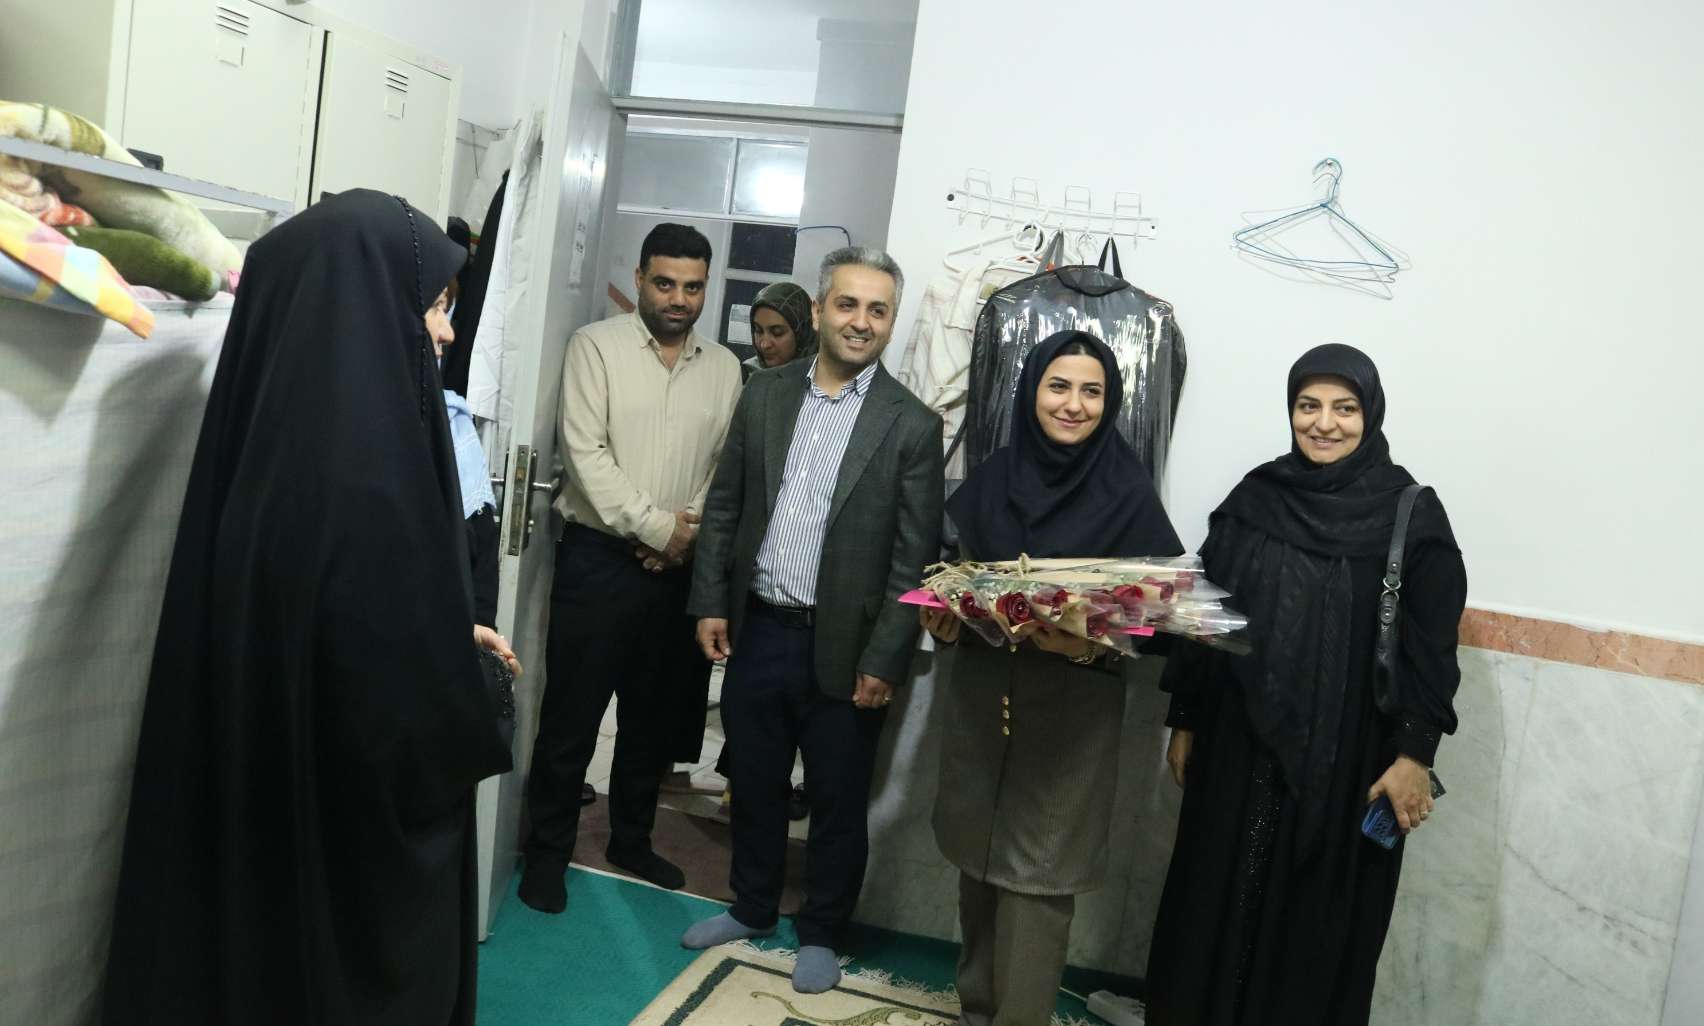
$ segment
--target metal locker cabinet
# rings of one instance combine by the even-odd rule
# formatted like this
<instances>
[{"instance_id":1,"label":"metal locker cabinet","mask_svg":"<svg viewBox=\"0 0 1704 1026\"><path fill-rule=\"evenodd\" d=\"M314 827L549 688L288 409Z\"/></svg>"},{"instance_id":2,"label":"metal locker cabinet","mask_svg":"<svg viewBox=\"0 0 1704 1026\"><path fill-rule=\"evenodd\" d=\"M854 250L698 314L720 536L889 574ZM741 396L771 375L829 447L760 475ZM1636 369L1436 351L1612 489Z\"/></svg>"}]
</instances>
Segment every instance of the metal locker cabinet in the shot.
<instances>
[{"instance_id":1,"label":"metal locker cabinet","mask_svg":"<svg viewBox=\"0 0 1704 1026\"><path fill-rule=\"evenodd\" d=\"M120 137L126 146L162 155L170 172L304 204L307 200L323 30L247 0L133 0L126 96Z\"/></svg>"},{"instance_id":2,"label":"metal locker cabinet","mask_svg":"<svg viewBox=\"0 0 1704 1026\"><path fill-rule=\"evenodd\" d=\"M347 32L332 32L327 43L320 108L312 199L354 188L370 188L402 196L420 210L441 221L448 199L447 142L453 138L452 120L455 90L450 80L388 54Z\"/></svg>"}]
</instances>

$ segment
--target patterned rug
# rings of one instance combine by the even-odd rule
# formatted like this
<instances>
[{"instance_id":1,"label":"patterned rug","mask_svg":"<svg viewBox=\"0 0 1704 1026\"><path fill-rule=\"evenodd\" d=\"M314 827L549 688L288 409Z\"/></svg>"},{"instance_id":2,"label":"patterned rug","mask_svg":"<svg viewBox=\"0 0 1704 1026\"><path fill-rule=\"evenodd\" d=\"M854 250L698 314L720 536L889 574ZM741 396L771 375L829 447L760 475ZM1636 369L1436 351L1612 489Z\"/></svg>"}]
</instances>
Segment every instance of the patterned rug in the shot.
<instances>
[{"instance_id":1,"label":"patterned rug","mask_svg":"<svg viewBox=\"0 0 1704 1026\"><path fill-rule=\"evenodd\" d=\"M797 994L791 986L792 960L784 956L732 945L706 951L633 1021L630 1026L885 1026L955 1026L959 1010L950 996L892 984L878 976L846 976L833 991L816 995Z\"/></svg>"}]
</instances>

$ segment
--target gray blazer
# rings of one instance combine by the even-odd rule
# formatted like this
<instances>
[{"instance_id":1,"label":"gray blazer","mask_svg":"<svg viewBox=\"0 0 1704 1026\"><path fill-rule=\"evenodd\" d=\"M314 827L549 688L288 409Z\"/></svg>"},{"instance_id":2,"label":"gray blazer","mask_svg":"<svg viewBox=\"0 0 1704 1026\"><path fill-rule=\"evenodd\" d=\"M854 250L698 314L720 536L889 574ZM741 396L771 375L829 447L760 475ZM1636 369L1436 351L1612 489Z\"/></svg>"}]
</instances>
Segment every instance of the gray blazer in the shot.
<instances>
[{"instance_id":1,"label":"gray blazer","mask_svg":"<svg viewBox=\"0 0 1704 1026\"><path fill-rule=\"evenodd\" d=\"M917 611L896 601L899 595L918 586L924 568L938 559L944 484L940 418L883 369L878 369L856 420L839 472L821 552L815 637L815 667L820 689L833 698L851 698L860 672L896 685L906 681L919 630ZM736 652L756 563L779 492L812 362L798 361L752 375L739 400L705 505L697 543L689 615L728 619Z\"/></svg>"}]
</instances>

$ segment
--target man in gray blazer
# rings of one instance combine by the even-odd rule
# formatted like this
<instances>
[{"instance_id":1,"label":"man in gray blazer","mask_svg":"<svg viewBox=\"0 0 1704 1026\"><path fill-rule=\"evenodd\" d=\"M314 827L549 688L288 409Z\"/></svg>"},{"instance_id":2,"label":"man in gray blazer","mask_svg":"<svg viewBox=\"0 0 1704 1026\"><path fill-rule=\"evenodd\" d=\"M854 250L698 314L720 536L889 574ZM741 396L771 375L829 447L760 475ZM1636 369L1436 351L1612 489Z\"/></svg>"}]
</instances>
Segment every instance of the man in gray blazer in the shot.
<instances>
[{"instance_id":1,"label":"man in gray blazer","mask_svg":"<svg viewBox=\"0 0 1704 1026\"><path fill-rule=\"evenodd\" d=\"M904 278L893 259L879 250L848 247L825 257L814 312L820 343L818 356L753 375L739 401L704 509L688 614L699 616L698 639L709 659L728 662L721 704L731 759L733 852L731 882L737 900L729 912L692 926L681 942L692 949L773 933L777 920L787 837L789 780L796 752L803 753L811 817L804 907L795 920L801 948L792 983L801 993L828 991L841 976L834 947L861 890L868 853L867 809L877 741L894 688L907 675L919 628L916 613L896 598L919 584L923 569L938 557L943 487L940 419L882 368L878 358L891 336Z\"/></svg>"}]
</instances>

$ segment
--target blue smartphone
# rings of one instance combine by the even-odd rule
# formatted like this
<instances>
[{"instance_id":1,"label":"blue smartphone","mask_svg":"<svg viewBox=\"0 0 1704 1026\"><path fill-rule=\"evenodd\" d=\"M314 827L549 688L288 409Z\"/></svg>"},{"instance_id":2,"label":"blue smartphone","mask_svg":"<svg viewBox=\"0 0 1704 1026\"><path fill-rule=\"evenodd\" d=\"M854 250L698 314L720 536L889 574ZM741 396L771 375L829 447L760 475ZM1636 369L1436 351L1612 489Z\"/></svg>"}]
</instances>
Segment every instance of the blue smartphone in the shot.
<instances>
[{"instance_id":1,"label":"blue smartphone","mask_svg":"<svg viewBox=\"0 0 1704 1026\"><path fill-rule=\"evenodd\" d=\"M1388 850L1394 848L1395 843L1402 835L1392 804L1387 795L1382 795L1369 805L1362 822L1361 831L1366 838ZM1446 792L1437 775L1429 770L1431 796L1435 800L1443 796Z\"/></svg>"}]
</instances>

